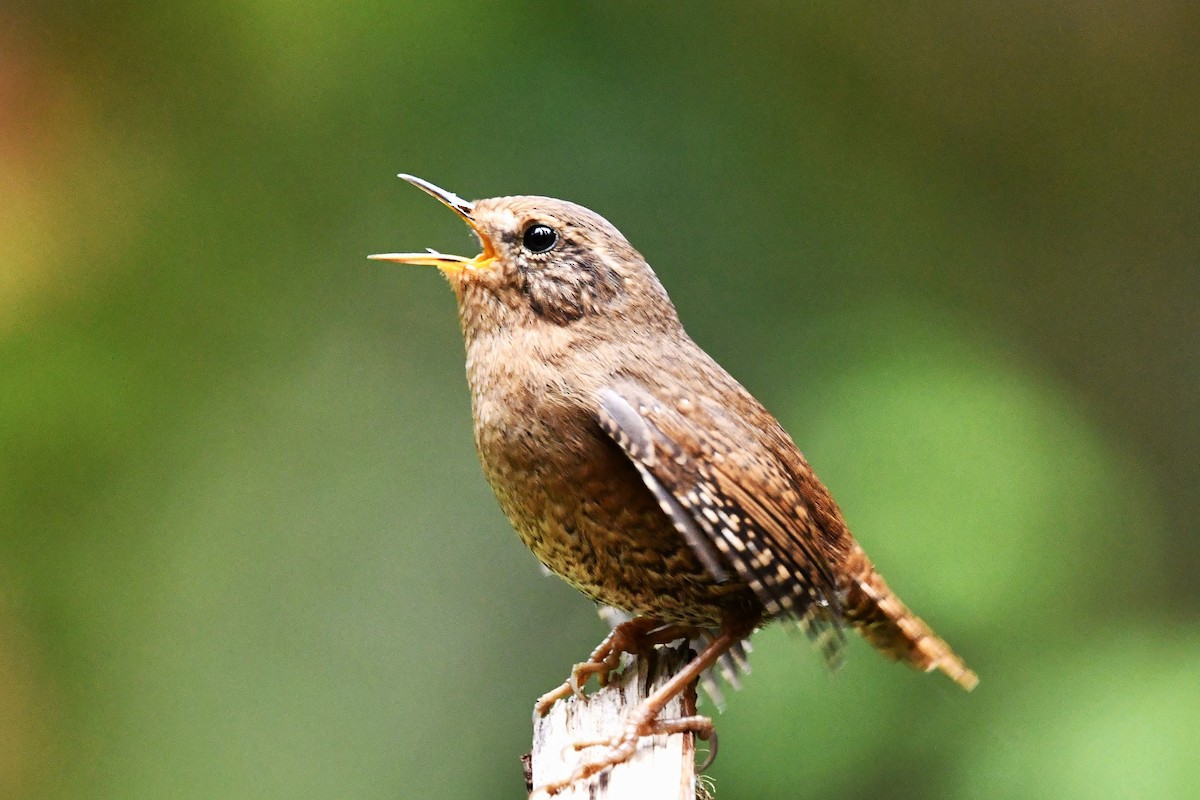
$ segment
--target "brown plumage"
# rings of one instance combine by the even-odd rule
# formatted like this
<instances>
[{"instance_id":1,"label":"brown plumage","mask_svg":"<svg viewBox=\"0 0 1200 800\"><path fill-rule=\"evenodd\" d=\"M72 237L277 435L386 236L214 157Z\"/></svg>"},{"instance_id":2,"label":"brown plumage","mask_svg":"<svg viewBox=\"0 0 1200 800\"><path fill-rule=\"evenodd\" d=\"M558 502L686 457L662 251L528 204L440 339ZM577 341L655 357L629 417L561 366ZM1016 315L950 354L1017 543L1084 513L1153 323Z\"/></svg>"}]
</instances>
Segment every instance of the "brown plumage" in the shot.
<instances>
[{"instance_id":1,"label":"brown plumage","mask_svg":"<svg viewBox=\"0 0 1200 800\"><path fill-rule=\"evenodd\" d=\"M634 649L660 639L654 627L680 626L717 632L685 676L689 681L723 657L761 623L788 618L814 629L828 652L835 654L843 624L855 629L884 654L923 670L939 669L969 690L977 678L947 646L891 592L847 529L837 505L782 427L746 390L687 336L668 297L645 259L604 218L574 203L542 197L500 197L470 203L416 178L402 176L440 199L470 223L484 247L476 258L435 254L389 254L373 258L438 266L452 283L465 341L477 447L486 477L521 538L545 565L592 599L644 618L575 671L572 681L542 699L543 709L593 671L605 678L615 649ZM619 738L597 769L624 759L638 737L653 729L661 701Z\"/></svg>"}]
</instances>

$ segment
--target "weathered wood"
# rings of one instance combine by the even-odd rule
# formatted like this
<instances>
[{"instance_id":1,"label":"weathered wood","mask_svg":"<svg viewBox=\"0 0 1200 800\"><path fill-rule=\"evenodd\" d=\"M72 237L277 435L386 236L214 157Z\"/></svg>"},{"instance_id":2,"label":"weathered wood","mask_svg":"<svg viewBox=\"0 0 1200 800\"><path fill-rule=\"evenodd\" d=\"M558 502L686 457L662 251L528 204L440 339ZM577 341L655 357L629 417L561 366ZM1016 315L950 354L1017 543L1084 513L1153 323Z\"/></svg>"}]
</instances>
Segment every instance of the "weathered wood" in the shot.
<instances>
[{"instance_id":1,"label":"weathered wood","mask_svg":"<svg viewBox=\"0 0 1200 800\"><path fill-rule=\"evenodd\" d=\"M575 751L574 743L610 738L620 733L627 713L687 663L690 650L684 645L660 648L626 666L610 685L589 695L585 702L573 697L557 702L544 718L535 714L531 772L532 798L545 800L547 793L538 789L549 782L565 779L583 762L603 752L602 746ZM636 754L626 762L573 785L553 797L557 800L690 800L696 798L695 746L693 733L682 733L644 738ZM673 699L660 716L664 721L694 713L695 693L689 692L687 697Z\"/></svg>"}]
</instances>

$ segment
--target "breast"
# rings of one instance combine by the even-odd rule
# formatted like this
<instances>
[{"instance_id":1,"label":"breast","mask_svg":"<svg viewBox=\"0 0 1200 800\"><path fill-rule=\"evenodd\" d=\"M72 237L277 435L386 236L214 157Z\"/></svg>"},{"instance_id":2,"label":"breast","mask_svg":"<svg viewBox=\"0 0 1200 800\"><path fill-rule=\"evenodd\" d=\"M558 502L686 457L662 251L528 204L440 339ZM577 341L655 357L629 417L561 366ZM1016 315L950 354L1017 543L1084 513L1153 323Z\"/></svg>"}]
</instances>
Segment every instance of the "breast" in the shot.
<instances>
[{"instance_id":1,"label":"breast","mask_svg":"<svg viewBox=\"0 0 1200 800\"><path fill-rule=\"evenodd\" d=\"M477 354L468 360L473 400L476 445L486 478L522 541L547 567L594 600L631 612L658 616L669 621L703 625L717 625L724 606L740 587L715 583L670 522L632 464L596 424L591 397L565 387L560 380L561 371L543 371L528 364L518 371L491 357L484 365Z\"/></svg>"}]
</instances>

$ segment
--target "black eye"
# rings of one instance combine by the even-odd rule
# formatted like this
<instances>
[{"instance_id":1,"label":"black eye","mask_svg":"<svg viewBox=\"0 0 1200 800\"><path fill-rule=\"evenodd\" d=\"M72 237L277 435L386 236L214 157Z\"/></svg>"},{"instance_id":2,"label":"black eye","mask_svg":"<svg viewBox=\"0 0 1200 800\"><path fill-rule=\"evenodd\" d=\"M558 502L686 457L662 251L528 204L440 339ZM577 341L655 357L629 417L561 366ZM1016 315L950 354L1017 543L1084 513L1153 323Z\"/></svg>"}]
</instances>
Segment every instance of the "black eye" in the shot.
<instances>
[{"instance_id":1,"label":"black eye","mask_svg":"<svg viewBox=\"0 0 1200 800\"><path fill-rule=\"evenodd\" d=\"M546 252L554 247L558 240L558 234L554 229L544 224L534 223L524 231L522 243L525 249L534 253Z\"/></svg>"}]
</instances>

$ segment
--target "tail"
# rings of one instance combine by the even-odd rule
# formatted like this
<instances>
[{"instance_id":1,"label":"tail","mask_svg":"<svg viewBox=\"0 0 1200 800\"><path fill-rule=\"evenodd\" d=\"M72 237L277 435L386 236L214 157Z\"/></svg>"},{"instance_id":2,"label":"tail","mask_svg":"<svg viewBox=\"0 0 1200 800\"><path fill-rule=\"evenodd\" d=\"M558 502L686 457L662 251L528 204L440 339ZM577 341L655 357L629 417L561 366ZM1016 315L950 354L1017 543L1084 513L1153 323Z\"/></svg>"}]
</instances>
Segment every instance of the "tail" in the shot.
<instances>
[{"instance_id":1,"label":"tail","mask_svg":"<svg viewBox=\"0 0 1200 800\"><path fill-rule=\"evenodd\" d=\"M978 678L951 649L930 627L908 609L890 589L858 544L854 544L845 564L847 579L846 593L842 611L843 619L884 655L923 671L940 670L969 692L978 684Z\"/></svg>"}]
</instances>

